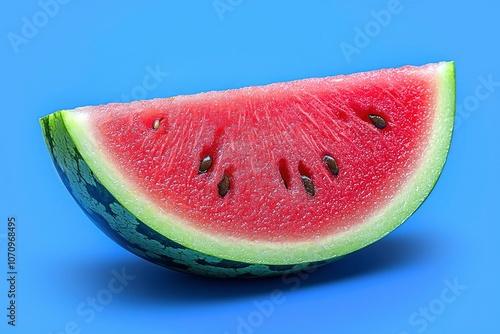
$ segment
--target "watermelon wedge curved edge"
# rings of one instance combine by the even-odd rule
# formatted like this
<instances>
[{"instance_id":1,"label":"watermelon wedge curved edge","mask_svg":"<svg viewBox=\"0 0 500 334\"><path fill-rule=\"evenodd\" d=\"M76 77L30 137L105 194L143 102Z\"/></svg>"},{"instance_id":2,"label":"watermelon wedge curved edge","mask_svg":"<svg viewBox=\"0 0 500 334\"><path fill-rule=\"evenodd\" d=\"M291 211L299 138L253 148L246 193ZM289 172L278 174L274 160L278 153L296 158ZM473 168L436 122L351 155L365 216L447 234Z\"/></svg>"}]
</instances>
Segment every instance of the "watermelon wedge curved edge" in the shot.
<instances>
[{"instance_id":1,"label":"watermelon wedge curved edge","mask_svg":"<svg viewBox=\"0 0 500 334\"><path fill-rule=\"evenodd\" d=\"M164 99L63 110L54 113L40 119L43 134L50 154L56 169L67 189L88 217L108 236L129 251L156 264L175 270L199 275L223 277L257 277L278 275L312 268L328 263L364 247L382 238L407 220L427 198L435 185L445 164L452 137L455 109L455 71L453 62L442 62L418 67L410 66L321 79L313 82L300 80L295 82L221 92L214 92ZM107 133L95 129L100 120L106 122L107 112L119 110L113 117L129 113L135 115L145 108L150 111L168 113L168 108L192 108L193 104L199 106L221 103L236 96L229 106L238 104L242 95L254 102L254 95L261 99L266 94L288 102L286 94L297 95L304 90L308 97L313 83L316 89L335 90L349 84L350 91L364 85L376 87L378 81L382 88L377 91L381 100L394 99L401 104L403 92L415 90L424 84L429 94L405 100L412 102L432 94L419 108L431 115L419 124L426 140L415 139L415 154L407 157L417 159L411 163L401 163L402 175L393 175L397 182L392 193L382 193L388 198L369 213L364 205L362 214L351 208L350 212L361 220L334 229L334 223L320 221L331 229L324 236L312 231L307 238L262 237L256 238L217 231L212 234L210 228L199 228L196 219L207 213L190 214L203 204L195 202L190 209L186 203L162 207L152 196L146 196L140 182L129 176L126 167L120 167L116 155L112 157L101 140ZM323 174L316 178L317 198L321 198ZM295 190L286 184L285 196L293 196ZM310 193L303 195L302 201L312 203ZM315 123L315 110L311 110L308 119ZM321 91L314 91L314 96L329 96ZM249 206L266 205L246 201ZM322 100L323 106L331 102ZM300 181L294 184L300 189ZM400 89L397 85L408 85ZM126 129L122 137L127 138ZM222 198L228 202L232 198ZM189 126L184 124L182 130Z\"/></svg>"}]
</instances>

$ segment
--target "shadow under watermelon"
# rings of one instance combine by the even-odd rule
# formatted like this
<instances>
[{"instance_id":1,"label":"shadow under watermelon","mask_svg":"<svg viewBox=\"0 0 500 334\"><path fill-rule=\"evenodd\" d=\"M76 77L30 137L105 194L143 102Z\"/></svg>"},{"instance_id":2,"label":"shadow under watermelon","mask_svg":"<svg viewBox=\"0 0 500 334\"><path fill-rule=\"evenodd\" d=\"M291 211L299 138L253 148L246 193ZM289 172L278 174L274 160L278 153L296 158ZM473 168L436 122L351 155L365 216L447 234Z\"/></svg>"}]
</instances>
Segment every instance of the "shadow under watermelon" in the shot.
<instances>
[{"instance_id":1,"label":"shadow under watermelon","mask_svg":"<svg viewBox=\"0 0 500 334\"><path fill-rule=\"evenodd\" d=\"M122 268L129 275L135 276L126 289L118 298L124 303L155 304L167 305L194 304L210 303L253 296L269 295L272 291L277 290L287 293L324 284L334 284L343 280L360 279L391 270L397 270L424 262L432 262L436 257L440 243L432 235L412 234L398 234L397 232L369 246L332 263L319 268L311 272L304 272L275 277L255 279L224 279L200 277L172 271L150 263L132 255L103 261L92 261L84 264L80 263L73 274L77 278L73 283L76 290L81 289L83 284L88 291L97 290L106 285L113 267L117 272Z\"/></svg>"}]
</instances>

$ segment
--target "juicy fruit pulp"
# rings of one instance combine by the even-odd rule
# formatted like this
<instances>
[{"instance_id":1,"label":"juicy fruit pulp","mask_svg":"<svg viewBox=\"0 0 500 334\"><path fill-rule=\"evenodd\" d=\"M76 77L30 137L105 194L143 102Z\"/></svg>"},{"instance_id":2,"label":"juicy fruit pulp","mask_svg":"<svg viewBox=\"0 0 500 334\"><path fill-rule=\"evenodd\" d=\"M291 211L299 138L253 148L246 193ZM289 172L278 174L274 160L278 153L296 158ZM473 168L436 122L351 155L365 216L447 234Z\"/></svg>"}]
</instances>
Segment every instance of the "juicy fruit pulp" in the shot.
<instances>
[{"instance_id":1,"label":"juicy fruit pulp","mask_svg":"<svg viewBox=\"0 0 500 334\"><path fill-rule=\"evenodd\" d=\"M326 79L302 81L298 87L277 85L236 91L231 94L210 93L197 97L179 97L162 102L157 108L154 101L107 108L105 116L92 117L95 111L80 112L74 118L89 123L86 127L104 149L109 160L130 183L157 206L169 211L177 210L183 222L209 234L271 242L311 240L360 223L366 214L381 210L402 185L400 179L389 176L410 173L417 168L429 136L427 124L431 123L435 111L425 106L435 104L436 94L424 76L413 86L407 87L403 99L393 99L391 90L375 81L369 86L358 87L334 86ZM326 155L333 157L339 168L339 175L332 175L321 160ZM209 169L200 174L200 168L205 169L204 159L211 161ZM379 128L384 119L390 120L388 127ZM402 85L396 79L391 85ZM253 107L247 108L250 99ZM136 108L141 112L131 112Z\"/></svg>"},{"instance_id":2,"label":"juicy fruit pulp","mask_svg":"<svg viewBox=\"0 0 500 334\"><path fill-rule=\"evenodd\" d=\"M201 254L238 263L269 265L296 265L332 259L351 252L377 240L402 223L421 204L433 187L443 167L450 141L454 114L454 72L451 62L317 79L310 79L222 92L213 92L165 99L80 108L51 115L42 123L46 137L56 138L66 132L79 156L77 167L86 163L92 178L65 182L71 190L77 184L94 179L106 189L116 205L138 219L140 225L185 248ZM128 228L137 232L137 228L122 221L116 227L117 213L97 223L112 226L125 241L118 241L137 254L169 267L153 255L161 251L145 245ZM88 213L94 209L84 207L88 197L102 204L104 194L72 194ZM54 140L47 140L54 159L63 172L74 167L67 160L55 157Z\"/></svg>"}]
</instances>

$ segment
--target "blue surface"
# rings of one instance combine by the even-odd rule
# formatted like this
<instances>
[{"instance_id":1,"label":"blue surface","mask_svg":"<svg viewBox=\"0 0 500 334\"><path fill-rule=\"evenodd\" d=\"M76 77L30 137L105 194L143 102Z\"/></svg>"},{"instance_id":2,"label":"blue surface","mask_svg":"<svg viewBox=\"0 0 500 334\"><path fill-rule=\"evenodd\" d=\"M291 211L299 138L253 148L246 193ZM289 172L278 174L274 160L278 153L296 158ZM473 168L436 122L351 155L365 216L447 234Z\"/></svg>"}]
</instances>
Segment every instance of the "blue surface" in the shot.
<instances>
[{"instance_id":1,"label":"blue surface","mask_svg":"<svg viewBox=\"0 0 500 334\"><path fill-rule=\"evenodd\" d=\"M259 1L227 0L198 2L178 1L72 1L54 6L55 0L31 0L5 3L0 14L0 34L2 118L0 180L0 305L0 332L5 333L392 333L494 333L500 328L500 268L497 261L500 254L498 206L500 183L498 114L500 110L500 60L498 4L483 0L462 4L455 1L366 1L361 5L345 1ZM140 98L160 97L304 78L439 61L455 59L457 72L457 125L448 161L441 178L428 200L403 226L378 243L306 276L247 281L203 279L166 270L141 260L119 247L93 226L62 185L48 156L37 119L58 109ZM7 218L14 215L17 222L17 327L7 325ZM150 71L156 71L156 80L145 79ZM358 31L368 31L368 37L363 38Z\"/></svg>"}]
</instances>

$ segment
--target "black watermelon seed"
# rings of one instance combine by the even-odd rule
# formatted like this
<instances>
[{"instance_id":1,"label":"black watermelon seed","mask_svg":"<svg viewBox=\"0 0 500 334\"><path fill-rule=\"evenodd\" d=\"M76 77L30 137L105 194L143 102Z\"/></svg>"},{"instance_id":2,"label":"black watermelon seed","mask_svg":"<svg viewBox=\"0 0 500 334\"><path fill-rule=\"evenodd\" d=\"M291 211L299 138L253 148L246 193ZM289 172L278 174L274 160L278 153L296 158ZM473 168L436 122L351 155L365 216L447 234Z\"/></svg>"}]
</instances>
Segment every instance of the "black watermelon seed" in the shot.
<instances>
[{"instance_id":1,"label":"black watermelon seed","mask_svg":"<svg viewBox=\"0 0 500 334\"><path fill-rule=\"evenodd\" d=\"M315 190L314 185L312 181L312 179L307 176L303 175L301 175L302 182L304 186L305 190L310 196L314 196L315 194Z\"/></svg>"},{"instance_id":2,"label":"black watermelon seed","mask_svg":"<svg viewBox=\"0 0 500 334\"><path fill-rule=\"evenodd\" d=\"M212 164L212 160L211 156L206 156L201 160L198 173L201 174L205 173L211 168Z\"/></svg>"},{"instance_id":3,"label":"black watermelon seed","mask_svg":"<svg viewBox=\"0 0 500 334\"><path fill-rule=\"evenodd\" d=\"M323 160L330 171L333 175L337 176L339 172L339 168L337 163L336 160L332 157L328 155L323 156Z\"/></svg>"},{"instance_id":4,"label":"black watermelon seed","mask_svg":"<svg viewBox=\"0 0 500 334\"><path fill-rule=\"evenodd\" d=\"M370 114L369 117L370 120L375 127L379 129L384 129L387 125L387 124L386 120L382 117L378 115L372 114Z\"/></svg>"},{"instance_id":5,"label":"black watermelon seed","mask_svg":"<svg viewBox=\"0 0 500 334\"><path fill-rule=\"evenodd\" d=\"M219 195L223 197L229 192L230 188L230 180L229 178L225 173L221 181L219 182L218 187L218 191Z\"/></svg>"},{"instance_id":6,"label":"black watermelon seed","mask_svg":"<svg viewBox=\"0 0 500 334\"><path fill-rule=\"evenodd\" d=\"M160 123L160 119L156 119L153 124L153 129L156 130L159 128Z\"/></svg>"}]
</instances>

